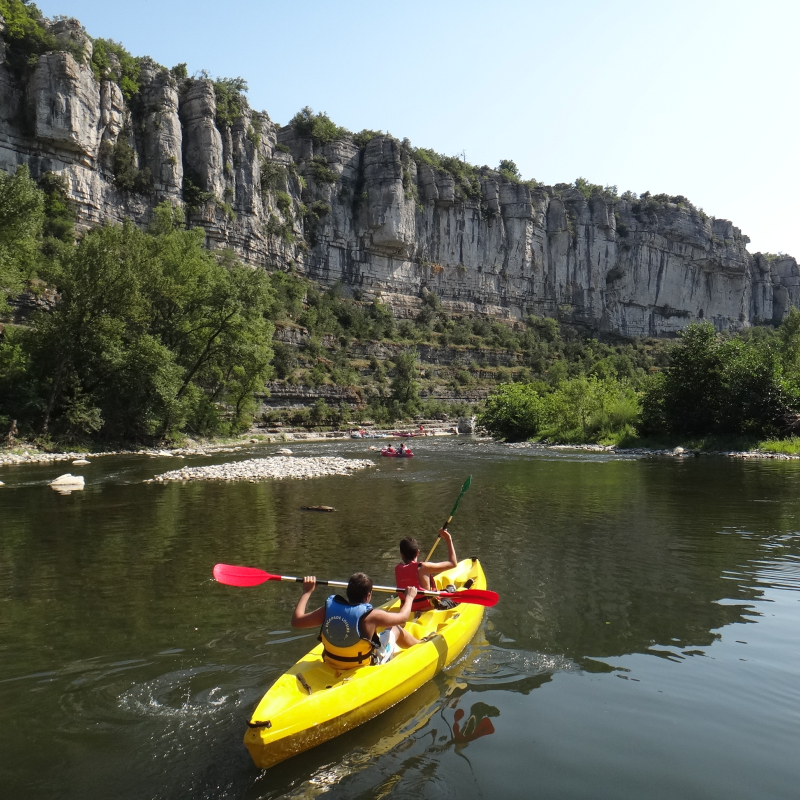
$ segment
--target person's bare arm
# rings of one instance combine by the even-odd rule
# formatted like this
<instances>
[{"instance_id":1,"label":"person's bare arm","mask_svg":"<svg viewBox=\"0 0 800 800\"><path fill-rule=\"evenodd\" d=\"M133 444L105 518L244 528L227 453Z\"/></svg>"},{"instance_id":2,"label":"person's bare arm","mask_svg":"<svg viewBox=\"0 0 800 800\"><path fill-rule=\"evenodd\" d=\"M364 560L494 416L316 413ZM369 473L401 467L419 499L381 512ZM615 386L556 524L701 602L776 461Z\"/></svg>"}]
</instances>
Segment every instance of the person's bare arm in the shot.
<instances>
[{"instance_id":1,"label":"person's bare arm","mask_svg":"<svg viewBox=\"0 0 800 800\"><path fill-rule=\"evenodd\" d=\"M421 574L432 576L449 569L455 568L458 562L452 538L448 531L440 528L439 535L448 545L448 560L441 562L424 562L420 563L419 570Z\"/></svg>"},{"instance_id":2,"label":"person's bare arm","mask_svg":"<svg viewBox=\"0 0 800 800\"><path fill-rule=\"evenodd\" d=\"M393 612L378 608L372 610L363 620L363 624L364 632L367 638L371 638L377 627L386 628L396 625L402 625L411 617L413 599L417 596L417 588L412 586L405 589L405 597L403 603L398 611Z\"/></svg>"},{"instance_id":3,"label":"person's bare arm","mask_svg":"<svg viewBox=\"0 0 800 800\"><path fill-rule=\"evenodd\" d=\"M303 581L303 592L293 612L291 623L292 627L297 628L308 628L321 626L325 618L325 611L324 607L320 607L311 612L306 612L306 606L308 601L316 586L316 578L313 576L306 576Z\"/></svg>"}]
</instances>

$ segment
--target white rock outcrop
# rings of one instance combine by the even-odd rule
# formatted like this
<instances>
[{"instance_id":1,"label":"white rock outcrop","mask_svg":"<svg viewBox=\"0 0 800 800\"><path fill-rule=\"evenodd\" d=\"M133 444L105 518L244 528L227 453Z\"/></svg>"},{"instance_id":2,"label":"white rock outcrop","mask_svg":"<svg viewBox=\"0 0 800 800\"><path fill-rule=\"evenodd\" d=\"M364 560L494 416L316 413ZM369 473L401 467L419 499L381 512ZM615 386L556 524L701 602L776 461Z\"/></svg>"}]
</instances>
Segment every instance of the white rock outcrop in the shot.
<instances>
[{"instance_id":1,"label":"white rock outcrop","mask_svg":"<svg viewBox=\"0 0 800 800\"><path fill-rule=\"evenodd\" d=\"M410 145L383 134L361 141L348 135L323 143L288 126L278 130L266 113L255 113L244 102L236 119L220 121L212 80L177 80L169 71L144 58L141 62L140 91L129 104L114 81L97 81L90 66L91 41L75 20L59 20L51 28L66 45L84 47L83 59L63 51L42 54L29 76L13 74L0 49L0 169L11 170L25 162L35 177L52 170L65 178L83 226L128 217L147 225L157 202L191 200L191 222L205 229L209 246L231 248L250 264L275 269L293 268L325 284L343 283L368 300L380 294L398 317L415 315L426 292L434 291L448 311L523 320L530 312L623 335L672 335L693 321L709 320L720 330L781 321L790 307L800 304L800 270L795 259L748 253L746 236L728 220L710 219L681 197L617 197L596 190L587 197L573 185L530 186L485 168L468 181L415 155ZM149 170L150 190L140 193L120 188L115 181L113 152L118 147L132 147L137 170Z\"/></svg>"},{"instance_id":2,"label":"white rock outcrop","mask_svg":"<svg viewBox=\"0 0 800 800\"><path fill-rule=\"evenodd\" d=\"M69 473L62 475L50 482L49 486L56 487L60 487L64 488L71 487L78 487L83 488L85 484L85 479L81 476L76 476Z\"/></svg>"}]
</instances>

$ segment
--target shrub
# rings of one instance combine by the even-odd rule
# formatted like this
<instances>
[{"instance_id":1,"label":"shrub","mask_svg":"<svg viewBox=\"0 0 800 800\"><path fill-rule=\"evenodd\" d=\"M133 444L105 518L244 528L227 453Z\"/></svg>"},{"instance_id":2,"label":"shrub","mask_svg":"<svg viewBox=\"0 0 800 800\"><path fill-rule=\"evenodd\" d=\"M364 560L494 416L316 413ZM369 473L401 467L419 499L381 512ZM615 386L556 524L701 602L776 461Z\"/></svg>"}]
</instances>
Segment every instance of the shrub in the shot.
<instances>
[{"instance_id":1,"label":"shrub","mask_svg":"<svg viewBox=\"0 0 800 800\"><path fill-rule=\"evenodd\" d=\"M335 183L339 177L337 173L329 168L327 161L323 156L313 156L311 163L311 172L315 180L319 183Z\"/></svg>"},{"instance_id":2,"label":"shrub","mask_svg":"<svg viewBox=\"0 0 800 800\"><path fill-rule=\"evenodd\" d=\"M282 189L286 187L287 171L285 166L271 161L263 160L260 163L260 187L263 193Z\"/></svg>"},{"instance_id":3,"label":"shrub","mask_svg":"<svg viewBox=\"0 0 800 800\"><path fill-rule=\"evenodd\" d=\"M521 182L521 176L518 168L514 161L505 159L500 161L498 170L502 176L511 181L517 183Z\"/></svg>"},{"instance_id":4,"label":"shrub","mask_svg":"<svg viewBox=\"0 0 800 800\"><path fill-rule=\"evenodd\" d=\"M262 141L263 127L262 119L258 114L254 114L251 119L251 123L247 130L247 137L253 144L256 149L258 149Z\"/></svg>"},{"instance_id":5,"label":"shrub","mask_svg":"<svg viewBox=\"0 0 800 800\"><path fill-rule=\"evenodd\" d=\"M188 171L184 173L182 192L183 199L185 203L190 210L196 210L209 203L215 203L217 199L213 193L202 190L200 186L200 178Z\"/></svg>"},{"instance_id":6,"label":"shrub","mask_svg":"<svg viewBox=\"0 0 800 800\"><path fill-rule=\"evenodd\" d=\"M543 421L544 403L535 386L520 384L503 384L487 399L485 408L478 416L478 422L491 434L507 441L516 441L525 440L537 434Z\"/></svg>"},{"instance_id":7,"label":"shrub","mask_svg":"<svg viewBox=\"0 0 800 800\"><path fill-rule=\"evenodd\" d=\"M247 82L241 77L234 78L218 78L213 83L216 102L216 121L218 125L232 126L236 119L242 115L246 102L244 95L248 90Z\"/></svg>"},{"instance_id":8,"label":"shrub","mask_svg":"<svg viewBox=\"0 0 800 800\"><path fill-rule=\"evenodd\" d=\"M293 229L292 220L282 223L274 214L270 214L268 221L264 226L264 230L267 235L274 236L282 239L288 243L292 243L295 237Z\"/></svg>"},{"instance_id":9,"label":"shrub","mask_svg":"<svg viewBox=\"0 0 800 800\"><path fill-rule=\"evenodd\" d=\"M365 129L353 135L353 141L355 145L361 149L364 149L373 138L384 135L381 131L377 131Z\"/></svg>"},{"instance_id":10,"label":"shrub","mask_svg":"<svg viewBox=\"0 0 800 800\"><path fill-rule=\"evenodd\" d=\"M455 192L457 199L480 199L482 195L480 183L480 170L476 167L467 163L463 160L453 156L444 156L426 148L411 148L411 156L418 164L427 164L452 175L455 181Z\"/></svg>"},{"instance_id":11,"label":"shrub","mask_svg":"<svg viewBox=\"0 0 800 800\"><path fill-rule=\"evenodd\" d=\"M349 131L336 125L324 112L315 114L311 108L306 106L293 117L289 123L299 135L312 137L318 144L326 144L349 135Z\"/></svg>"},{"instance_id":12,"label":"shrub","mask_svg":"<svg viewBox=\"0 0 800 800\"><path fill-rule=\"evenodd\" d=\"M144 194L150 193L153 185L151 171L147 168L139 169L137 165L137 154L129 139L130 131L124 128L119 135L112 151L112 169L115 185L124 190Z\"/></svg>"},{"instance_id":13,"label":"shrub","mask_svg":"<svg viewBox=\"0 0 800 800\"><path fill-rule=\"evenodd\" d=\"M275 195L276 204L280 212L285 216L290 213L292 205L292 201L291 197L287 192L280 191Z\"/></svg>"},{"instance_id":14,"label":"shrub","mask_svg":"<svg viewBox=\"0 0 800 800\"><path fill-rule=\"evenodd\" d=\"M68 197L68 184L64 177L51 172L46 172L39 180L39 188L43 191L44 207L44 223L42 232L45 239L45 254L51 256L55 255L54 241L62 243L74 243L75 233L74 228L77 216L74 202Z\"/></svg>"},{"instance_id":15,"label":"shrub","mask_svg":"<svg viewBox=\"0 0 800 800\"><path fill-rule=\"evenodd\" d=\"M35 4L18 0L0 0L0 12L5 22L5 31L3 37L6 43L6 59L13 72L19 77L34 67L40 55L53 51L68 51L77 59L82 60L84 53L83 48L76 43L68 41L60 42L44 25L41 13Z\"/></svg>"}]
</instances>

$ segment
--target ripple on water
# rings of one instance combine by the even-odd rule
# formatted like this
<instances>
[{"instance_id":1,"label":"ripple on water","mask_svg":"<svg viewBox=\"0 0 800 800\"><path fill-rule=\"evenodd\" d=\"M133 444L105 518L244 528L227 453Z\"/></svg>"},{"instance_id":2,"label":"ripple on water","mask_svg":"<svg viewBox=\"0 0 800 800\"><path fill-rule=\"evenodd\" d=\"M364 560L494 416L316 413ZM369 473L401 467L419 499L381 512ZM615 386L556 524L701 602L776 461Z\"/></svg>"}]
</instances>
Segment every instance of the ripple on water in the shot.
<instances>
[{"instance_id":1,"label":"ripple on water","mask_svg":"<svg viewBox=\"0 0 800 800\"><path fill-rule=\"evenodd\" d=\"M524 651L486 644L477 650L463 665L460 677L469 685L480 685L485 689L527 681L532 678L549 677L558 672L575 672L581 669L574 661L562 655Z\"/></svg>"},{"instance_id":2,"label":"ripple on water","mask_svg":"<svg viewBox=\"0 0 800 800\"><path fill-rule=\"evenodd\" d=\"M88 722L97 730L122 724L136 724L153 718L178 720L182 725L201 720L205 725L209 718L221 712L237 708L251 700L252 693L242 686L231 688L231 669L224 665L210 665L177 669L152 677L141 675L158 662L137 661L124 666L111 664L76 676L68 685L60 697L60 706L67 720L65 731L85 731Z\"/></svg>"}]
</instances>

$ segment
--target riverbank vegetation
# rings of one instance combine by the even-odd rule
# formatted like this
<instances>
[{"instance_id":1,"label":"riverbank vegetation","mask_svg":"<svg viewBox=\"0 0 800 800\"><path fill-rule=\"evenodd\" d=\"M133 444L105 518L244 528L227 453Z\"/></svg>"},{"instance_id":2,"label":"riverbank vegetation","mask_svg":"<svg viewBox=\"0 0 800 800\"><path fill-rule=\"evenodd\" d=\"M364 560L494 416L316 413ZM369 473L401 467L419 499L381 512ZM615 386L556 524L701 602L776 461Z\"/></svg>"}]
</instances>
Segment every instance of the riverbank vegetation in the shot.
<instances>
[{"instance_id":1,"label":"riverbank vegetation","mask_svg":"<svg viewBox=\"0 0 800 800\"><path fill-rule=\"evenodd\" d=\"M779 452L798 452L796 433L800 428L800 311L792 309L779 328L754 328L738 335L721 335L708 323L689 325L664 353L668 364L643 376L616 376L571 378L551 386L538 382L502 386L488 398L479 420L492 434L508 440L534 439L563 442L588 442L648 446L684 443L698 449L748 449L761 443L764 449Z\"/></svg>"},{"instance_id":2,"label":"riverbank vegetation","mask_svg":"<svg viewBox=\"0 0 800 800\"><path fill-rule=\"evenodd\" d=\"M131 223L96 227L77 241L70 226L53 226L53 219L65 219L66 198L57 203L35 186L24 167L0 183L0 210L10 196L37 197L34 212L26 215L28 228L7 247L14 258L2 260L11 274L3 286L26 285L31 296L48 289L52 299L49 309L35 312L25 325L6 325L0 345L0 424L13 425L23 435L73 444L92 439L121 442L171 438L184 430L203 435L228 433L249 426L255 405L254 395L271 375L273 325L267 317L274 295L267 275L240 265L230 252L213 253L204 247L204 231L185 229L182 212L165 203L157 208L150 229L144 232ZM5 243L7 226L0 215L0 243ZM53 194L58 194L58 184L50 181ZM61 238L47 234L55 229Z\"/></svg>"},{"instance_id":3,"label":"riverbank vegetation","mask_svg":"<svg viewBox=\"0 0 800 800\"><path fill-rule=\"evenodd\" d=\"M14 429L20 436L58 445L175 440L182 436L232 436L254 425L341 428L368 421L383 425L420 417L444 420L476 414L488 432L507 441L534 439L548 442L638 444L694 443L697 447L780 439L769 448L786 453L800 420L800 312L793 310L779 329L754 328L741 335L719 335L709 324L689 326L675 343L651 339L602 341L573 326L533 315L520 322L447 312L435 293L424 288L419 302L402 316L378 295L367 298L338 286L323 287L290 270L268 273L241 265L231 251L207 251L202 230L188 229L180 210L163 203L146 232L129 223L102 226L75 237L75 214L61 180L47 173L34 183L23 166L10 176L0 171L0 313L8 321L0 339L0 431ZM264 404L266 382L273 392L300 399L274 409ZM23 314L7 305L23 291L35 313Z\"/></svg>"}]
</instances>

